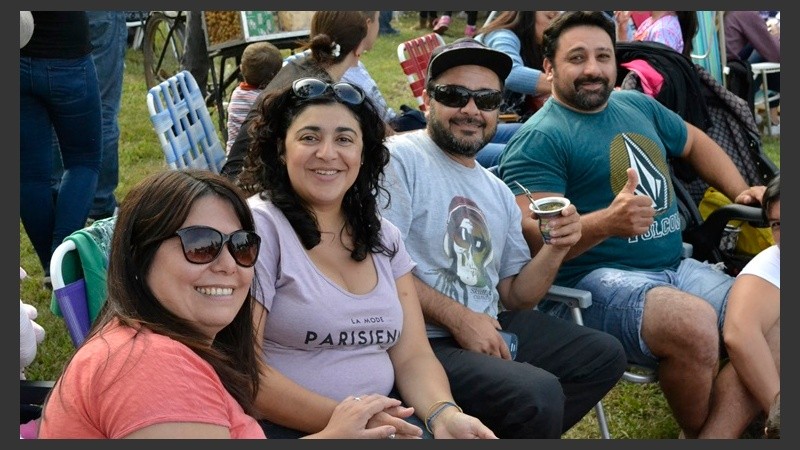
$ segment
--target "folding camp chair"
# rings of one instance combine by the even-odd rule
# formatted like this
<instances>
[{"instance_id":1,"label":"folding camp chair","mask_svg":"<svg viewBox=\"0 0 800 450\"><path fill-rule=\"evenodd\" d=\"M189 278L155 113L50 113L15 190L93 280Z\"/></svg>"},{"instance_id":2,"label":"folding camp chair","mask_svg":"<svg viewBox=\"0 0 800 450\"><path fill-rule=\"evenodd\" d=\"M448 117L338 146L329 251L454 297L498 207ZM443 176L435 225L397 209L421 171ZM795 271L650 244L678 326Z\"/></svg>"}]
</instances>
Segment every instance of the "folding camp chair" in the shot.
<instances>
[{"instance_id":1,"label":"folding camp chair","mask_svg":"<svg viewBox=\"0 0 800 450\"><path fill-rule=\"evenodd\" d=\"M165 156L167 164L171 169L189 168L204 169L219 173L226 159L226 153L214 126L201 91L191 73L185 70L169 78L150 89L147 94L147 104L151 120Z\"/></svg>"},{"instance_id":2,"label":"folding camp chair","mask_svg":"<svg viewBox=\"0 0 800 450\"><path fill-rule=\"evenodd\" d=\"M128 30L129 40L131 40L131 34L132 36L131 49L136 50L141 50L144 37L145 22L147 19L149 11L125 11L126 21L126 25Z\"/></svg>"},{"instance_id":3,"label":"folding camp chair","mask_svg":"<svg viewBox=\"0 0 800 450\"><path fill-rule=\"evenodd\" d=\"M722 207L714 211L696 231L698 235L703 236L704 248L712 248L719 252L719 244L724 226L731 220L743 220L755 223L761 221L761 208L735 204L731 204ZM564 303L569 307L574 321L583 326L582 311L592 305L592 295L589 291L553 285L543 299ZM657 371L651 368L639 366L635 364L629 364L628 369L623 373L622 380L632 383L639 384L654 383L658 381ZM699 220L699 213L694 206L686 190L676 183L677 196L680 202L691 206L688 211L682 207L681 214L690 214L694 216L692 220ZM602 403L598 402L595 407L595 411L601 435L605 439L611 438ZM694 245L684 241L683 252L683 258L693 257Z\"/></svg>"},{"instance_id":4,"label":"folding camp chair","mask_svg":"<svg viewBox=\"0 0 800 450\"><path fill-rule=\"evenodd\" d=\"M71 233L56 249L51 257L50 270L53 287L53 294L50 308L54 314L63 318L74 346L79 346L88 334L91 324L99 314L106 297L106 276L109 252L116 216L96 221L89 226Z\"/></svg>"},{"instance_id":5,"label":"folding camp chair","mask_svg":"<svg viewBox=\"0 0 800 450\"><path fill-rule=\"evenodd\" d=\"M444 39L440 34L432 33L427 35L412 39L399 44L397 50L401 67L403 71L407 76L410 88L417 101L420 110L425 112L425 108L422 95L425 85L429 60L434 49L445 44Z\"/></svg>"},{"instance_id":6,"label":"folding camp chair","mask_svg":"<svg viewBox=\"0 0 800 450\"><path fill-rule=\"evenodd\" d=\"M62 317L74 346L78 347L87 336L92 323L99 314L106 297L106 275L110 245L116 220L116 215L109 218L95 221L89 226L71 233L56 249L51 257L50 270L53 288L50 309L56 315ZM40 417L43 403L56 382L50 380L20 380L20 415L21 437L23 427L31 426L29 422Z\"/></svg>"},{"instance_id":7,"label":"folding camp chair","mask_svg":"<svg viewBox=\"0 0 800 450\"><path fill-rule=\"evenodd\" d=\"M570 307L574 321L579 325L583 326L581 310L589 307L592 303L592 297L591 292L587 291L555 285L552 285L543 299L563 303ZM602 401L599 401L594 407L600 433L603 439L611 439ZM623 374L623 378L633 382L637 382L637 374L627 371ZM648 382L653 381L649 378L644 379L638 382Z\"/></svg>"}]
</instances>

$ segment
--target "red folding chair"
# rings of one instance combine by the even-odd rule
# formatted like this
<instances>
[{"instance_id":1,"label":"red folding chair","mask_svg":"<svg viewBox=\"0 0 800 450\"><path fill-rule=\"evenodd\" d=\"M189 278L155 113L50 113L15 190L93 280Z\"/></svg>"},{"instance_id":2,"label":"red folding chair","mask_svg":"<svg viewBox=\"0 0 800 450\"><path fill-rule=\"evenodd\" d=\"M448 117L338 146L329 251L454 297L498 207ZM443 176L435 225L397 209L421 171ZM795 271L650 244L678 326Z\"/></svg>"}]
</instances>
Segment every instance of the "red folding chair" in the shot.
<instances>
[{"instance_id":1,"label":"red folding chair","mask_svg":"<svg viewBox=\"0 0 800 450\"><path fill-rule=\"evenodd\" d=\"M422 93L425 87L425 82L429 60L434 49L445 44L444 38L440 34L432 33L427 35L406 41L398 45L398 57L402 70L407 76L409 84L413 94L417 100L419 109L425 112L425 107L423 103Z\"/></svg>"}]
</instances>

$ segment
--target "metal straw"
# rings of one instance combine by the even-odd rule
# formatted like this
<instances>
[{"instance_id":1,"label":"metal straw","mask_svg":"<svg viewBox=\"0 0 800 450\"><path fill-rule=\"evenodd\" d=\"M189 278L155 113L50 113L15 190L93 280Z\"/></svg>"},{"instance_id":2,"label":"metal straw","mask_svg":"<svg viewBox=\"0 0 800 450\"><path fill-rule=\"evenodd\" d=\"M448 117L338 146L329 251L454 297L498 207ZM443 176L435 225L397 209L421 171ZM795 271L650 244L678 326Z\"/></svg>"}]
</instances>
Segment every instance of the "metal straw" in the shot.
<instances>
[{"instance_id":1,"label":"metal straw","mask_svg":"<svg viewBox=\"0 0 800 450\"><path fill-rule=\"evenodd\" d=\"M535 205L534 199L533 199L530 191L520 183L519 182L515 180L514 182L522 189L527 197L531 203Z\"/></svg>"}]
</instances>

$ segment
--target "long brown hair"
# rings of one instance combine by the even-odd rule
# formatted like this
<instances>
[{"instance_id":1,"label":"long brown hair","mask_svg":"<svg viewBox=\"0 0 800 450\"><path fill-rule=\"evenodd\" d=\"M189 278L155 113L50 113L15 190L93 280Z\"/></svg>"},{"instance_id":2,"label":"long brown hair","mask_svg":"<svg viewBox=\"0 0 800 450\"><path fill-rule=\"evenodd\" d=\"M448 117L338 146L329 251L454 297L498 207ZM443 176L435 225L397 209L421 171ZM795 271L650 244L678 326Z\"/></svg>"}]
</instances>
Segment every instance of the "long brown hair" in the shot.
<instances>
[{"instance_id":1,"label":"long brown hair","mask_svg":"<svg viewBox=\"0 0 800 450\"><path fill-rule=\"evenodd\" d=\"M367 20L375 20L377 11L316 11L312 16L309 41L303 47L311 50L313 59L324 65L330 65L339 62L360 45L361 41L367 36L368 28ZM335 44L339 46L337 56L334 50Z\"/></svg>"},{"instance_id":2,"label":"long brown hair","mask_svg":"<svg viewBox=\"0 0 800 450\"><path fill-rule=\"evenodd\" d=\"M526 67L534 68L539 70L543 70L543 57L540 44L536 43L536 11L502 11L488 24L481 28L477 33L485 36L493 31L501 29L506 29L512 31L519 39L521 44L520 55Z\"/></svg>"},{"instance_id":3,"label":"long brown hair","mask_svg":"<svg viewBox=\"0 0 800 450\"><path fill-rule=\"evenodd\" d=\"M696 11L675 11L677 19L678 19L681 29L682 38L684 43L683 51L683 55L690 57L693 50L693 39L698 30L699 25Z\"/></svg>"},{"instance_id":4,"label":"long brown hair","mask_svg":"<svg viewBox=\"0 0 800 450\"><path fill-rule=\"evenodd\" d=\"M185 345L212 366L227 390L250 416L255 413L255 399L258 391L260 356L256 351L256 335L253 323L253 299L250 294L231 323L219 332L210 347L207 336L198 331L192 323L172 313L161 304L145 281L160 245L180 228L197 200L207 196L214 196L227 200L233 208L244 230L255 231L255 225L248 205L240 190L226 178L204 170L168 170L149 175L131 189L120 206L111 244L107 279L108 289L107 299L84 344L94 337L102 339L104 325L115 320L140 332L144 328L173 339ZM71 369L68 362L61 376Z\"/></svg>"}]
</instances>

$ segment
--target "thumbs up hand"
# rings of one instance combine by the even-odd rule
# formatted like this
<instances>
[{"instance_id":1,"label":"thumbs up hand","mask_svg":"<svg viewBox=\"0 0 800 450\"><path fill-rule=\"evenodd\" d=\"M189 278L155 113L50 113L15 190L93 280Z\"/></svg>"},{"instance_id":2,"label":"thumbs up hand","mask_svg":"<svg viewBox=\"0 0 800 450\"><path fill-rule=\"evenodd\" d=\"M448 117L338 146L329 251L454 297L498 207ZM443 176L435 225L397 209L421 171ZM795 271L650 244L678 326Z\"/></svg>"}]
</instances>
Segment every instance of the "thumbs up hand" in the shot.
<instances>
[{"instance_id":1,"label":"thumbs up hand","mask_svg":"<svg viewBox=\"0 0 800 450\"><path fill-rule=\"evenodd\" d=\"M652 199L646 195L637 194L636 189L639 183L638 173L633 169L627 168L627 182L608 208L609 216L607 225L614 236L625 237L637 236L647 231L652 223L655 213Z\"/></svg>"}]
</instances>

